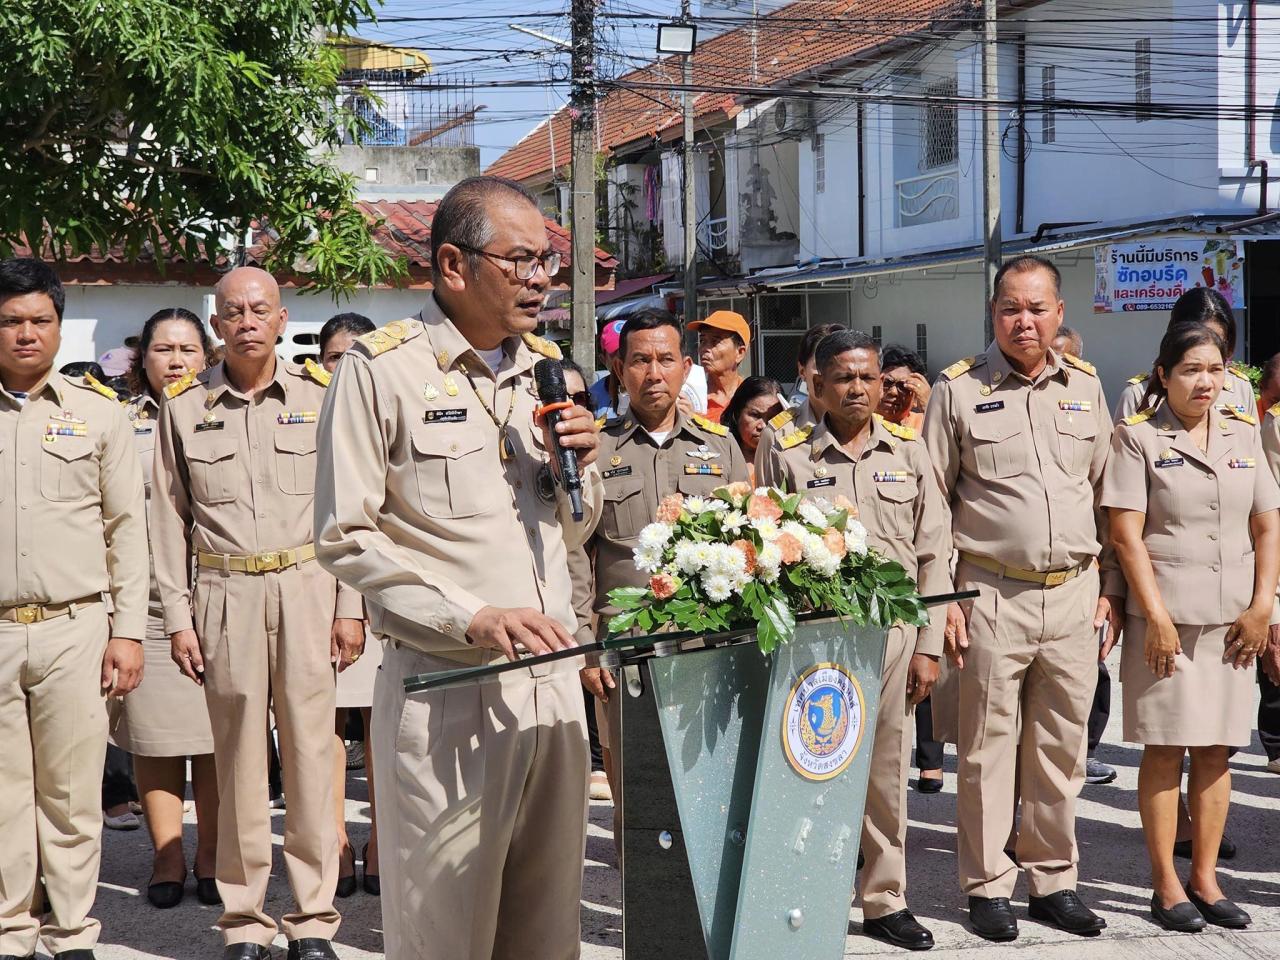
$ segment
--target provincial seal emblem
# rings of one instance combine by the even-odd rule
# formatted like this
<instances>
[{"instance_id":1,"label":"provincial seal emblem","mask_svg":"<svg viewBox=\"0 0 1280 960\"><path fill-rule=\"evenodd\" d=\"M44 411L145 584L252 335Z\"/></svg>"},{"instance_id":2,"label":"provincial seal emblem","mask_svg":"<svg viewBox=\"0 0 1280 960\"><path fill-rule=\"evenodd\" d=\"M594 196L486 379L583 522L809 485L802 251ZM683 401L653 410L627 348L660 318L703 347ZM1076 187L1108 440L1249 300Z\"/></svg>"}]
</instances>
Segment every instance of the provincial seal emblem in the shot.
<instances>
[{"instance_id":1,"label":"provincial seal emblem","mask_svg":"<svg viewBox=\"0 0 1280 960\"><path fill-rule=\"evenodd\" d=\"M808 780L823 781L835 778L848 767L858 750L864 725L865 703L857 679L840 664L820 662L801 675L792 688L786 704L782 728L783 747L788 761L796 773Z\"/></svg>"}]
</instances>

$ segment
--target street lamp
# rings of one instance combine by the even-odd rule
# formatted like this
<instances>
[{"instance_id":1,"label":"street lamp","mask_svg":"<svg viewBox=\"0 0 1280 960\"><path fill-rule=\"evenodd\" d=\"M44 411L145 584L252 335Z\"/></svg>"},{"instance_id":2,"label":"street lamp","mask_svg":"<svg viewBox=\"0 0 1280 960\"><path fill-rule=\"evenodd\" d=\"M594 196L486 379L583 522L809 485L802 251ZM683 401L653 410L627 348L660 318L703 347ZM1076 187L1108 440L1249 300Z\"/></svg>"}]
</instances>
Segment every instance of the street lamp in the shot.
<instances>
[{"instance_id":1,"label":"street lamp","mask_svg":"<svg viewBox=\"0 0 1280 960\"><path fill-rule=\"evenodd\" d=\"M694 52L696 45L696 25L690 23L676 22L658 24L657 45L657 52L661 54L691 56Z\"/></svg>"}]
</instances>

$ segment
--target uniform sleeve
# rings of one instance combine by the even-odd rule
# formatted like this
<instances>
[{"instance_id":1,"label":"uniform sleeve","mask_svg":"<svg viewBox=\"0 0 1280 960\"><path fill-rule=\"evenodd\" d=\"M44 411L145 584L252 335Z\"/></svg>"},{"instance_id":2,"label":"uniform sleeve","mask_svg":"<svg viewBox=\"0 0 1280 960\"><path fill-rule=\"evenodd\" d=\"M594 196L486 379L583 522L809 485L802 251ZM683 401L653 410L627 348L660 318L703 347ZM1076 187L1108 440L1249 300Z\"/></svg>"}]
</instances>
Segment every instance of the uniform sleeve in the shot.
<instances>
[{"instance_id":1,"label":"uniform sleeve","mask_svg":"<svg viewBox=\"0 0 1280 960\"><path fill-rule=\"evenodd\" d=\"M604 507L604 481L600 479L600 469L593 463L582 474L582 520L573 520L573 508L563 487L556 483L556 516L564 533L564 545L571 550L575 550L591 539Z\"/></svg>"},{"instance_id":2,"label":"uniform sleeve","mask_svg":"<svg viewBox=\"0 0 1280 960\"><path fill-rule=\"evenodd\" d=\"M933 467L923 444L914 442L918 496L915 505L915 534L914 545L918 566L918 590L923 595L935 595L950 592L953 584L950 572L952 547L950 512L935 479ZM930 608L931 623L918 631L915 652L935 657L942 656L946 605Z\"/></svg>"},{"instance_id":3,"label":"uniform sleeve","mask_svg":"<svg viewBox=\"0 0 1280 960\"><path fill-rule=\"evenodd\" d=\"M763 434L761 441L757 448L754 462L755 482L757 486L770 486L785 489L787 485L787 472L777 443L771 438L767 446Z\"/></svg>"},{"instance_id":4,"label":"uniform sleeve","mask_svg":"<svg viewBox=\"0 0 1280 960\"><path fill-rule=\"evenodd\" d=\"M132 425L120 407L114 405L113 415L100 462L101 507L107 553L106 558L113 604L112 635L140 641L145 637L150 574L147 535L146 501L142 472L133 437Z\"/></svg>"},{"instance_id":5,"label":"uniform sleeve","mask_svg":"<svg viewBox=\"0 0 1280 960\"><path fill-rule=\"evenodd\" d=\"M193 628L191 601L191 543L192 513L188 489L189 479L177 427L172 416L172 400L162 404L154 462L150 522L151 546L163 611L165 631L170 634Z\"/></svg>"},{"instance_id":6,"label":"uniform sleeve","mask_svg":"<svg viewBox=\"0 0 1280 960\"><path fill-rule=\"evenodd\" d=\"M1112 419L1114 424L1118 424L1126 418L1138 412L1141 400L1145 393L1145 382L1135 383L1127 382L1120 396L1115 408Z\"/></svg>"},{"instance_id":7,"label":"uniform sleeve","mask_svg":"<svg viewBox=\"0 0 1280 960\"><path fill-rule=\"evenodd\" d=\"M941 378L933 388L926 409L923 427L923 439L928 461L932 464L933 474L945 502L949 507L961 465L961 453L953 417L953 400L950 381Z\"/></svg>"},{"instance_id":8,"label":"uniform sleeve","mask_svg":"<svg viewBox=\"0 0 1280 960\"><path fill-rule=\"evenodd\" d=\"M1280 483L1280 418L1268 413L1262 420L1261 444L1266 463L1273 477Z\"/></svg>"},{"instance_id":9,"label":"uniform sleeve","mask_svg":"<svg viewBox=\"0 0 1280 960\"><path fill-rule=\"evenodd\" d=\"M1114 432L1112 439L1112 451L1105 468L1100 501L1102 507L1147 513L1148 507L1148 486L1146 457L1135 431L1124 425Z\"/></svg>"},{"instance_id":10,"label":"uniform sleeve","mask_svg":"<svg viewBox=\"0 0 1280 960\"><path fill-rule=\"evenodd\" d=\"M378 526L379 513L384 501L395 412L376 388L367 358L349 352L341 361L324 399L317 432L318 459L315 504L316 557L325 569L367 599L410 624L417 624L439 638L465 645L466 631L477 612L488 604L447 577L425 568L414 553L399 546ZM590 497L584 495L584 521L588 515L585 508Z\"/></svg>"},{"instance_id":11,"label":"uniform sleeve","mask_svg":"<svg viewBox=\"0 0 1280 960\"><path fill-rule=\"evenodd\" d=\"M1112 448L1113 423L1107 415L1105 395L1100 381L1094 378L1096 387L1095 415L1098 428L1090 470L1090 481L1094 490L1095 520L1100 549L1099 559L1101 596L1125 597L1127 586L1109 535L1109 515L1101 500L1106 465Z\"/></svg>"},{"instance_id":12,"label":"uniform sleeve","mask_svg":"<svg viewBox=\"0 0 1280 960\"><path fill-rule=\"evenodd\" d=\"M572 590L572 603L577 623L574 638L578 645L585 645L594 642L594 614L595 584L593 567L587 548L585 546L568 550L568 557L567 561Z\"/></svg>"},{"instance_id":13,"label":"uniform sleeve","mask_svg":"<svg viewBox=\"0 0 1280 960\"><path fill-rule=\"evenodd\" d=\"M1280 487L1269 469L1255 469L1255 479L1253 501L1250 516L1276 509L1280 509ZM1255 460L1260 466L1264 458L1263 443L1262 439L1257 436L1255 431L1253 436Z\"/></svg>"},{"instance_id":14,"label":"uniform sleeve","mask_svg":"<svg viewBox=\"0 0 1280 960\"><path fill-rule=\"evenodd\" d=\"M745 455L736 440L731 435L728 439L730 450L730 461L728 474L722 479L725 484L736 482L748 482L750 478Z\"/></svg>"}]
</instances>

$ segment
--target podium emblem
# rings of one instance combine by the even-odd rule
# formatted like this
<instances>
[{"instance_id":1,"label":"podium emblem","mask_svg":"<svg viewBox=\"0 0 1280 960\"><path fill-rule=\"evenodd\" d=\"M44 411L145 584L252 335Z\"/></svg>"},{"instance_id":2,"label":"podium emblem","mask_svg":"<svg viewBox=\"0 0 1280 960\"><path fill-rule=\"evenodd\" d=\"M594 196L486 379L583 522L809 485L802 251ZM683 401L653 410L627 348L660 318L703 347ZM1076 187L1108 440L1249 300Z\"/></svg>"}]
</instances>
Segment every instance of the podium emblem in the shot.
<instances>
[{"instance_id":1,"label":"podium emblem","mask_svg":"<svg viewBox=\"0 0 1280 960\"><path fill-rule=\"evenodd\" d=\"M848 767L858 750L865 720L865 706L860 686L854 676L839 663L818 663L802 674L793 686L786 704L782 733L784 752L793 770L803 778L814 781L825 781L836 777Z\"/></svg>"}]
</instances>

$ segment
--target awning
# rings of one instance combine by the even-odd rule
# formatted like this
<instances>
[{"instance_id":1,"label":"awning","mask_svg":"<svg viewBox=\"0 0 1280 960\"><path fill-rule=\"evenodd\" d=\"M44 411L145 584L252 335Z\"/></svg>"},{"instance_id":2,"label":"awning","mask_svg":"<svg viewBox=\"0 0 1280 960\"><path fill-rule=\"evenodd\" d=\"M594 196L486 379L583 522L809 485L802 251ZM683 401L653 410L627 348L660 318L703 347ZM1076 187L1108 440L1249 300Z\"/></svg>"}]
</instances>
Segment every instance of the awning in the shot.
<instances>
[{"instance_id":1,"label":"awning","mask_svg":"<svg viewBox=\"0 0 1280 960\"><path fill-rule=\"evenodd\" d=\"M614 302L641 292L647 292L653 287L670 279L674 276L673 272L616 281L613 289L597 291L595 298L597 307Z\"/></svg>"},{"instance_id":2,"label":"awning","mask_svg":"<svg viewBox=\"0 0 1280 960\"><path fill-rule=\"evenodd\" d=\"M624 300L618 300L598 308L596 312L596 318L598 326L610 321L623 319L643 309L651 308L662 310L667 310L667 302L664 296L656 295L648 295Z\"/></svg>"}]
</instances>

